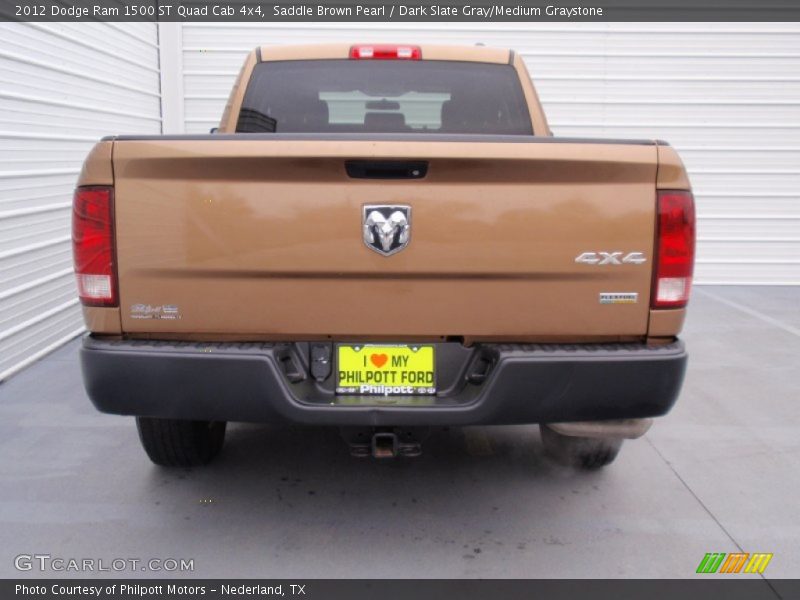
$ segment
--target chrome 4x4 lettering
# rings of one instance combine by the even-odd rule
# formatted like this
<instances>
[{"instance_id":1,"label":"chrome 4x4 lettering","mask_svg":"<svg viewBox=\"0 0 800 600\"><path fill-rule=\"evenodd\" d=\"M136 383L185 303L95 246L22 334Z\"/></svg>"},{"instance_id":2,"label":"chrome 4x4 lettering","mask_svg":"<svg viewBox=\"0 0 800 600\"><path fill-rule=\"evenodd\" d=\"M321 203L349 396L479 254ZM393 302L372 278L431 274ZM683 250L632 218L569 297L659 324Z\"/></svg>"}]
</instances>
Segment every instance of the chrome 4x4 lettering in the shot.
<instances>
[{"instance_id":1,"label":"chrome 4x4 lettering","mask_svg":"<svg viewBox=\"0 0 800 600\"><path fill-rule=\"evenodd\" d=\"M610 264L614 265L627 264L641 264L645 263L647 259L642 252L629 252L623 256L624 253L620 251L612 252L585 252L579 255L575 259L575 263L582 263L594 265L603 265Z\"/></svg>"}]
</instances>

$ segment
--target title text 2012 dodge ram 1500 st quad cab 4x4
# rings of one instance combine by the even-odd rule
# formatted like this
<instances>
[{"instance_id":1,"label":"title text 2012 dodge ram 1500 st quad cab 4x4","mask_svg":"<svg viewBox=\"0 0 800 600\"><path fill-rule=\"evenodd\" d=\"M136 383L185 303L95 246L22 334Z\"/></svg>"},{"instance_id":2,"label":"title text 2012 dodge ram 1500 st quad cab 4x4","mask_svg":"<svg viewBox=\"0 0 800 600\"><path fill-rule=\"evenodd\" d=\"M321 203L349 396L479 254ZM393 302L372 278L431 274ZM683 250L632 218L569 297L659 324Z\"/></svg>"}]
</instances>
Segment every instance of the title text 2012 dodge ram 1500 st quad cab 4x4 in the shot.
<instances>
[{"instance_id":1,"label":"title text 2012 dodge ram 1500 st quad cab 4x4","mask_svg":"<svg viewBox=\"0 0 800 600\"><path fill-rule=\"evenodd\" d=\"M206 463L221 450L227 421L316 424L341 427L355 455L417 455L425 427L539 423L546 452L570 464L594 468L612 462L624 438L637 438L675 403L685 371L686 352L677 337L684 319L694 261L694 207L688 179L676 152L664 142L553 138L522 59L512 51L477 47L384 45L259 47L247 57L216 132L210 135L110 137L97 144L87 158L75 192L73 229L75 266L88 334L82 341L81 360L87 393L100 411L136 416L142 444L154 463L181 466Z\"/></svg>"}]
</instances>

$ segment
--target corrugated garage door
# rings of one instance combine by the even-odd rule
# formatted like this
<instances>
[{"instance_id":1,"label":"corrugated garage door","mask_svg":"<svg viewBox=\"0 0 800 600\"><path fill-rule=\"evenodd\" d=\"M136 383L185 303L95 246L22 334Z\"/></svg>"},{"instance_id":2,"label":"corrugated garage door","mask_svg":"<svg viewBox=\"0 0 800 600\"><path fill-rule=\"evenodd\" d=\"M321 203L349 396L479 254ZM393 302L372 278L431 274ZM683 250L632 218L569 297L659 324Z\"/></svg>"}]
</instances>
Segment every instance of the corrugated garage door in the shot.
<instances>
[{"instance_id":1,"label":"corrugated garage door","mask_svg":"<svg viewBox=\"0 0 800 600\"><path fill-rule=\"evenodd\" d=\"M668 140L680 151L689 169L698 202L699 230L697 281L705 283L799 284L800 276L800 23L658 24L449 24L401 24L251 25L188 24L183 26L184 110L187 132L204 132L216 124L232 82L245 53L256 45L337 41L376 41L473 43L516 48L526 60L556 135L659 138Z\"/></svg>"},{"instance_id":2,"label":"corrugated garage door","mask_svg":"<svg viewBox=\"0 0 800 600\"><path fill-rule=\"evenodd\" d=\"M110 133L161 133L161 120L157 26L150 24L32 24L4 23L0 25L0 380L80 332L83 328L73 277L70 242L70 213L72 192L82 160L95 141Z\"/></svg>"}]
</instances>

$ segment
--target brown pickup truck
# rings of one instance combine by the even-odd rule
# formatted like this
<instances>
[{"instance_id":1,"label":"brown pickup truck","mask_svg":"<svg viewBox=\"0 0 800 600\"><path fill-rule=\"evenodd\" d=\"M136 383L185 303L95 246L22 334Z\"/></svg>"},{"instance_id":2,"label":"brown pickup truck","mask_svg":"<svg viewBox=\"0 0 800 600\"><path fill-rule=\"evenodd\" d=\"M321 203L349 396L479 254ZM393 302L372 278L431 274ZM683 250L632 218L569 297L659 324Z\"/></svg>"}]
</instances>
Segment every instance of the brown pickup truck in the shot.
<instances>
[{"instance_id":1,"label":"brown pickup truck","mask_svg":"<svg viewBox=\"0 0 800 600\"><path fill-rule=\"evenodd\" d=\"M694 204L687 175L675 151L665 142L553 138L522 59L512 51L491 48L391 45L259 47L247 57L217 129L208 135L108 137L96 145L86 160L75 193L73 230L76 273L88 332L82 341L81 362L88 395L100 411L136 416L141 442L153 462L184 467L208 462L221 450L227 421L339 426L355 455L415 456L428 427L539 423L546 452L569 464L592 468L611 463L624 439L642 436L654 417L669 412L680 390L688 356L678 335L684 320L694 261Z\"/></svg>"}]
</instances>

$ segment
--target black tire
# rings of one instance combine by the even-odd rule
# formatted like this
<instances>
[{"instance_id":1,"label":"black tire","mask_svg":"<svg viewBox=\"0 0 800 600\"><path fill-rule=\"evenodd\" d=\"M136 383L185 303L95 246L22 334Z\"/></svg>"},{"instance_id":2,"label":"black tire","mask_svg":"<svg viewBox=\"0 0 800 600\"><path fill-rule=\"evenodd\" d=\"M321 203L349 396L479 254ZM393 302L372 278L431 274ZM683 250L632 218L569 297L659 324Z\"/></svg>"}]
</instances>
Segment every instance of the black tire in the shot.
<instances>
[{"instance_id":1,"label":"black tire","mask_svg":"<svg viewBox=\"0 0 800 600\"><path fill-rule=\"evenodd\" d=\"M615 459L623 442L622 438L594 438L567 436L558 433L542 423L540 430L545 453L557 462L563 465L577 468L590 469L597 469L612 463Z\"/></svg>"},{"instance_id":2,"label":"black tire","mask_svg":"<svg viewBox=\"0 0 800 600\"><path fill-rule=\"evenodd\" d=\"M142 446L153 463L167 467L188 467L205 465L218 455L224 443L226 422L195 421L141 417L137 417L137 427Z\"/></svg>"}]
</instances>

